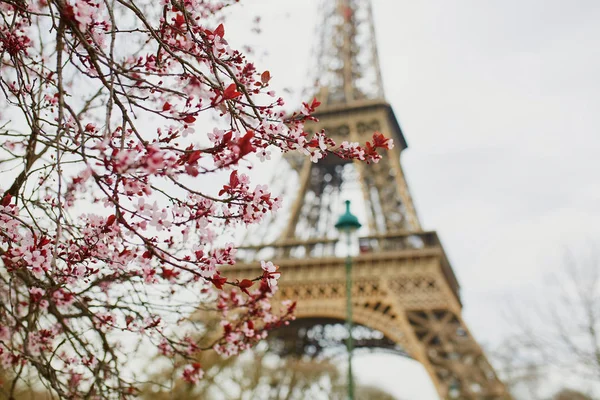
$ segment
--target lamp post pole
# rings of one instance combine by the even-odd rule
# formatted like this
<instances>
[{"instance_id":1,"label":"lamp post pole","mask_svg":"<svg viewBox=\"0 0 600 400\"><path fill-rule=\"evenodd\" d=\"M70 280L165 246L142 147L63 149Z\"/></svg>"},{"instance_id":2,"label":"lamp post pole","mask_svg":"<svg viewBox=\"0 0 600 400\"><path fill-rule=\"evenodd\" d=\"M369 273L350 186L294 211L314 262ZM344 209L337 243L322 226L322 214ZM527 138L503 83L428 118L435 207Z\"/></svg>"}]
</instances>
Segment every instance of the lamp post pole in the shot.
<instances>
[{"instance_id":1,"label":"lamp post pole","mask_svg":"<svg viewBox=\"0 0 600 400\"><path fill-rule=\"evenodd\" d=\"M352 316L352 257L349 250L346 259L346 300L347 314L346 323L348 334L347 340L348 364L348 400L354 400L354 386L352 366L353 341L352 332L353 323ZM346 233L348 250L350 249L351 243L351 234L349 230Z\"/></svg>"},{"instance_id":2,"label":"lamp post pole","mask_svg":"<svg viewBox=\"0 0 600 400\"><path fill-rule=\"evenodd\" d=\"M357 217L350 212L350 200L345 201L346 211L339 219L335 226L338 231L345 233L347 241L347 253L345 266L346 278L346 324L348 335L346 343L348 356L348 400L354 400L354 386L352 366L353 341L352 332L353 321L352 320L352 258L350 250L351 246L351 233L361 227Z\"/></svg>"}]
</instances>

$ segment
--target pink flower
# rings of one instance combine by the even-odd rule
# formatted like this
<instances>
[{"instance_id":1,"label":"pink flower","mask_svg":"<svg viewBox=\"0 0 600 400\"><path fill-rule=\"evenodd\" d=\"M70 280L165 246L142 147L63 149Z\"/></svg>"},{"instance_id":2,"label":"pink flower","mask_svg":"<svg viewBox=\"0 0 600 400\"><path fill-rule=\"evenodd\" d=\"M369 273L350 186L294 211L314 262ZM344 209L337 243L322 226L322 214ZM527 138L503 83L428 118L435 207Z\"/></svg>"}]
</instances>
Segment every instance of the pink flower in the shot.
<instances>
[{"instance_id":1,"label":"pink flower","mask_svg":"<svg viewBox=\"0 0 600 400\"><path fill-rule=\"evenodd\" d=\"M323 153L320 151L318 150L314 150L309 152L311 162L316 163L322 158L323 158Z\"/></svg>"},{"instance_id":2,"label":"pink flower","mask_svg":"<svg viewBox=\"0 0 600 400\"><path fill-rule=\"evenodd\" d=\"M0 326L0 341L4 341L5 342L9 340L11 336L9 328L6 326Z\"/></svg>"},{"instance_id":3,"label":"pink flower","mask_svg":"<svg viewBox=\"0 0 600 400\"><path fill-rule=\"evenodd\" d=\"M41 278L45 271L49 270L49 260L44 256L40 250L33 250L35 251L28 252L24 254L23 259L36 277Z\"/></svg>"},{"instance_id":4,"label":"pink flower","mask_svg":"<svg viewBox=\"0 0 600 400\"><path fill-rule=\"evenodd\" d=\"M264 272L263 276L271 290L273 290L277 287L278 281L282 273L278 272L279 267L275 265L270 261L269 262L261 261L261 267Z\"/></svg>"},{"instance_id":5,"label":"pink flower","mask_svg":"<svg viewBox=\"0 0 600 400\"><path fill-rule=\"evenodd\" d=\"M164 156L162 151L155 146L148 146L147 150L149 155L146 158L146 170L151 174L155 173L166 166Z\"/></svg>"},{"instance_id":6,"label":"pink flower","mask_svg":"<svg viewBox=\"0 0 600 400\"><path fill-rule=\"evenodd\" d=\"M266 262L265 261L261 261L261 267L265 272L270 273L275 272L277 271L277 267L270 261Z\"/></svg>"},{"instance_id":7,"label":"pink flower","mask_svg":"<svg viewBox=\"0 0 600 400\"><path fill-rule=\"evenodd\" d=\"M56 305L60 307L67 307L71 305L75 300L75 296L70 292L65 289L61 288L57 289L52 295L52 298Z\"/></svg>"},{"instance_id":8,"label":"pink flower","mask_svg":"<svg viewBox=\"0 0 600 400\"><path fill-rule=\"evenodd\" d=\"M199 363L195 363L187 365L184 369L182 376L185 381L193 384L198 383L201 378L203 377L204 373Z\"/></svg>"},{"instance_id":9,"label":"pink flower","mask_svg":"<svg viewBox=\"0 0 600 400\"><path fill-rule=\"evenodd\" d=\"M45 293L45 292L42 288L34 287L29 289L30 297L32 303L38 303L41 299Z\"/></svg>"},{"instance_id":10,"label":"pink flower","mask_svg":"<svg viewBox=\"0 0 600 400\"><path fill-rule=\"evenodd\" d=\"M258 151L258 156L261 162L263 162L266 160L271 160L271 152L266 150L267 149L262 149Z\"/></svg>"}]
</instances>

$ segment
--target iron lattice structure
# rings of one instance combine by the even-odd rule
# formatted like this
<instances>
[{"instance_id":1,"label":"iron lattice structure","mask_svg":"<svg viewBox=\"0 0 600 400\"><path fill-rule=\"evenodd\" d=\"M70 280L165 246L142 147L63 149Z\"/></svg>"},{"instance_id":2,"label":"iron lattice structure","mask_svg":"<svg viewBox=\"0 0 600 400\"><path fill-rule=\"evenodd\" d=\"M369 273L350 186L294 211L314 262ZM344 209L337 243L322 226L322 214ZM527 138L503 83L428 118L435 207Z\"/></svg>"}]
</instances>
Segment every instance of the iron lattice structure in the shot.
<instances>
[{"instance_id":1,"label":"iron lattice structure","mask_svg":"<svg viewBox=\"0 0 600 400\"><path fill-rule=\"evenodd\" d=\"M291 207L287 224L277 239L269 243L248 244L240 249L241 262L228 268L227 276L252 276L260 259L272 259L281 267L282 275L278 297L297 301L297 321L277 335L283 341L282 352L288 354L293 350L305 354L310 347L321 353L326 347L327 340L310 341L307 332L332 320L342 320L346 317L344 260L341 256L334 224L345 196L356 196L364 206L360 216L364 226L360 233L360 254L355 257L352 275L353 321L383 335L371 337L365 346L394 347L423 364L442 398L477 399L511 399L509 395L462 319L459 285L436 233L422 230L400 162L401 153L407 146L403 133L391 107L385 100L378 60L371 7L369 0L329 0L322 2L323 17L319 55L320 97L324 104L316 115L319 121L305 127L310 131L326 130L333 139L366 142L376 130L394 139L396 146L385 154L378 164L369 165L328 157L315 164L304 158L287 157L287 162L295 173L297 196ZM254 238L262 239L269 235L259 234ZM268 223L265 229L275 229Z\"/></svg>"},{"instance_id":2,"label":"iron lattice structure","mask_svg":"<svg viewBox=\"0 0 600 400\"><path fill-rule=\"evenodd\" d=\"M321 12L322 19L319 25L319 44L316 52L317 56L317 69L316 84L320 89L319 100L324 104L345 104L364 99L384 99L384 88L380 70L371 3L363 0L322 0L319 8Z\"/></svg>"}]
</instances>

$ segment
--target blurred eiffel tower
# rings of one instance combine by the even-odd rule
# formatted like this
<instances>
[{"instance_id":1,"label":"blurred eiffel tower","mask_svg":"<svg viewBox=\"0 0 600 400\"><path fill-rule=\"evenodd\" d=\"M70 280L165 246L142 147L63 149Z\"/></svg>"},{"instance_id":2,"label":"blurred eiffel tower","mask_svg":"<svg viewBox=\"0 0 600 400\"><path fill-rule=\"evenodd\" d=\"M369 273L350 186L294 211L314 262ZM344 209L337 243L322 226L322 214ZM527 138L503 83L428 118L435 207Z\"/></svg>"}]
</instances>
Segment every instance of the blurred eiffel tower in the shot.
<instances>
[{"instance_id":1,"label":"blurred eiffel tower","mask_svg":"<svg viewBox=\"0 0 600 400\"><path fill-rule=\"evenodd\" d=\"M371 165L351 162L330 156L315 164L304 157L287 156L286 160L294 177L279 176L277 180L297 189L296 199L289 211L289 219L276 240L260 244L275 230L274 223L264 225L266 230L252 236L260 242L252 245L248 239L240 251L242 262L228 268L228 275L249 276L258 259L272 259L281 267L282 275L278 296L297 301L297 320L278 334L282 353L321 354L334 345L336 333L343 335L344 329L335 329L335 323L346 317L344 259L340 257L334 224L341 211L342 199L350 197L364 206L358 212L364 226L359 232L360 253L354 259L352 297L354 311L353 320L358 326L353 332L359 346L396 349L421 363L429 374L441 398L478 399L510 399L509 395L462 319L459 285L436 233L422 230L400 162L401 152L408 146L391 106L385 101L370 0L324 0L321 5L322 19L318 53L318 98L323 104L316 115L319 121L306 126L306 130L314 132L323 129L337 142L344 140L365 143L376 130L394 139L396 146L385 154L379 163Z\"/></svg>"}]
</instances>

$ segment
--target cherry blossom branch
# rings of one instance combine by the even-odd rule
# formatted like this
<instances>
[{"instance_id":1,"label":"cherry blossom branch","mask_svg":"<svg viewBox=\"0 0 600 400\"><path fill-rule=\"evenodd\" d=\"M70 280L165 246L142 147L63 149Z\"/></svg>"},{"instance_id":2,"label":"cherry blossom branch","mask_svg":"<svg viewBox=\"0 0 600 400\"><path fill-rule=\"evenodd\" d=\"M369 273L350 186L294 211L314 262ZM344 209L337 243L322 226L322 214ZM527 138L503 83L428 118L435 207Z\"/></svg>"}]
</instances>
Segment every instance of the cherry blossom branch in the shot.
<instances>
[{"instance_id":1,"label":"cherry blossom branch","mask_svg":"<svg viewBox=\"0 0 600 400\"><path fill-rule=\"evenodd\" d=\"M304 126L320 103L316 99L301 106L300 111L283 118L284 101L269 90L270 72L260 70L226 42L225 27L218 23L221 10L236 1L219 0L205 1L49 0L45 2L7 1L0 3L0 121L0 321L0 367L12 371L11 394L26 375L35 374L48 391L61 398L133 398L144 376L133 377L132 368L149 352L137 350L143 347L185 363L180 372L185 381L197 382L203 370L195 361L199 352L213 350L226 355L237 354L263 339L268 331L292 320L295 304L272 305L280 274L274 264L263 261L261 275L235 279L224 276L222 267L236 263L236 247L231 243L236 229L260 222L267 213L276 212L282 201L263 184L251 182L244 170L252 153L264 159L270 147L302 153L316 162L326 156L378 162L380 149L392 148L392 142L376 132L369 144L336 143L321 132L306 132ZM207 343L201 343L199 329L217 318L219 328ZM209 113L218 117L216 126L207 127L203 117ZM209 190L208 186L225 172L227 177ZM123 359L127 352L135 362Z\"/></svg>"}]
</instances>

